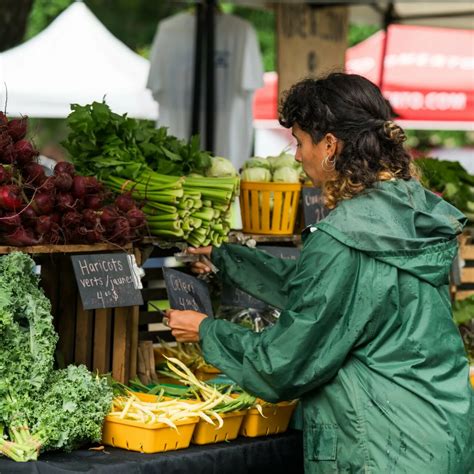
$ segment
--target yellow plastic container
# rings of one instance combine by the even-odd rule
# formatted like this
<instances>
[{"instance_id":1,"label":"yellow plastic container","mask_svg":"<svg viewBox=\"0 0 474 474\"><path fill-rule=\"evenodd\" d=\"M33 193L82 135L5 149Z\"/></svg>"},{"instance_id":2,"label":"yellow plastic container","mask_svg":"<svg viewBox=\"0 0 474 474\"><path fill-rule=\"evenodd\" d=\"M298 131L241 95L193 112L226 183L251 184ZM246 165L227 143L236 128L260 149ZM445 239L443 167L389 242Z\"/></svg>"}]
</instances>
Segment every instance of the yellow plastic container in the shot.
<instances>
[{"instance_id":1,"label":"yellow plastic container","mask_svg":"<svg viewBox=\"0 0 474 474\"><path fill-rule=\"evenodd\" d=\"M145 453L154 453L181 449L189 447L194 430L199 418L195 417L175 422L176 430L163 423L145 424L137 421L117 419L116 417L106 416L104 423L102 441L104 444L133 451L137 451Z\"/></svg>"},{"instance_id":2,"label":"yellow plastic container","mask_svg":"<svg viewBox=\"0 0 474 474\"><path fill-rule=\"evenodd\" d=\"M255 437L281 433L285 432L287 429L293 412L297 403L296 401L282 402L275 405L267 406L262 407L264 418L256 408L249 409L245 416L240 429L240 434L247 437Z\"/></svg>"},{"instance_id":3,"label":"yellow plastic container","mask_svg":"<svg viewBox=\"0 0 474 474\"><path fill-rule=\"evenodd\" d=\"M216 427L201 419L197 424L192 439L192 443L202 445L215 443L232 440L237 438L242 423L246 412L244 411L237 411L221 414L223 421L223 427L216 429Z\"/></svg>"},{"instance_id":4,"label":"yellow plastic container","mask_svg":"<svg viewBox=\"0 0 474 474\"><path fill-rule=\"evenodd\" d=\"M301 190L301 184L297 183L250 182L241 180L240 199L243 227L243 231L248 233L263 234L290 235L293 233L299 205L299 198Z\"/></svg>"}]
</instances>

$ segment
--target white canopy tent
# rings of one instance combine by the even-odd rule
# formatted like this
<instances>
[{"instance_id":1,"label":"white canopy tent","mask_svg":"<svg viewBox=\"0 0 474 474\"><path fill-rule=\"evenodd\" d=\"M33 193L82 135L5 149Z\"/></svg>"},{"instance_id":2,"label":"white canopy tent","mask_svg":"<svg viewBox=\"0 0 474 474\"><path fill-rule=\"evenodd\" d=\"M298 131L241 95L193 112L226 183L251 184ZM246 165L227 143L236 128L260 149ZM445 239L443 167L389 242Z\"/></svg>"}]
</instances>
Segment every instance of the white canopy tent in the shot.
<instances>
[{"instance_id":1,"label":"white canopy tent","mask_svg":"<svg viewBox=\"0 0 474 474\"><path fill-rule=\"evenodd\" d=\"M149 61L135 53L110 33L83 2L75 2L55 19L49 27L27 42L0 54L0 109L4 109L4 105L7 93L7 114L12 115L27 115L32 117L53 118L64 118L70 113L70 103L85 104L104 99L114 112L125 113L132 117L154 120L158 117L158 106L145 86L149 69Z\"/></svg>"}]
</instances>

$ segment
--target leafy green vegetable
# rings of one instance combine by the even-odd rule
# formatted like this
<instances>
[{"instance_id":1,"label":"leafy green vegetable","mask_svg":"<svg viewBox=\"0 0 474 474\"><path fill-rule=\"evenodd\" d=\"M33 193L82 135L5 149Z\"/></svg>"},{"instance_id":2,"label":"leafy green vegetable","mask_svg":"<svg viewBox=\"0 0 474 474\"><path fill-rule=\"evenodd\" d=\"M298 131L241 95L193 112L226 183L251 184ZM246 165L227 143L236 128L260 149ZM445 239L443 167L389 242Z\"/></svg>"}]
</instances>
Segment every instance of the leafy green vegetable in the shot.
<instances>
[{"instance_id":1,"label":"leafy green vegetable","mask_svg":"<svg viewBox=\"0 0 474 474\"><path fill-rule=\"evenodd\" d=\"M66 370L53 371L54 353L58 337L54 329L50 303L38 285L40 279L33 272L35 263L27 254L14 252L0 258L0 335L2 342L0 346L0 422L3 427L0 436L0 452L17 461L37 460L38 452L47 449L70 449L85 441L99 440L103 419L111 405L112 391L102 379L94 376L84 367L69 366Z\"/></svg>"},{"instance_id":2,"label":"leafy green vegetable","mask_svg":"<svg viewBox=\"0 0 474 474\"><path fill-rule=\"evenodd\" d=\"M466 323L474 319L474 295L469 297L462 300L458 300L454 301L452 307L454 320L458 325Z\"/></svg>"},{"instance_id":3,"label":"leafy green vegetable","mask_svg":"<svg viewBox=\"0 0 474 474\"><path fill-rule=\"evenodd\" d=\"M422 182L425 187L433 191L440 193L442 197L462 211L466 213L469 218L471 218L468 213L474 209L474 194L473 190L474 184L474 176L470 175L461 165L459 162L445 161L432 158L419 158L415 162L422 172Z\"/></svg>"},{"instance_id":4,"label":"leafy green vegetable","mask_svg":"<svg viewBox=\"0 0 474 474\"><path fill-rule=\"evenodd\" d=\"M49 379L48 388L44 395L36 403L32 415L34 420L33 429L34 435L44 450L61 449L69 451L80 446L86 442L99 442L101 438L101 429L104 417L110 409L112 401L112 389L108 387L106 378L94 375L84 366L75 366L71 365L65 369L54 371Z\"/></svg>"},{"instance_id":5,"label":"leafy green vegetable","mask_svg":"<svg viewBox=\"0 0 474 474\"><path fill-rule=\"evenodd\" d=\"M0 258L0 335L2 342L0 346L0 421L9 426L30 404L30 400L43 390L46 381L53 368L54 353L58 337L54 329L50 303L38 286L39 279L33 272L34 263L31 258L20 252L15 252Z\"/></svg>"},{"instance_id":6,"label":"leafy green vegetable","mask_svg":"<svg viewBox=\"0 0 474 474\"><path fill-rule=\"evenodd\" d=\"M211 165L211 158L209 153L200 150L199 139L196 135L188 143L168 134L165 127L156 129L152 123L137 120L112 112L106 103L95 102L83 106L73 103L72 110L66 121L71 132L63 144L70 154L78 171L86 175L93 175L103 178L112 174L126 178L135 179L148 168L161 174L179 176L194 172L204 173Z\"/></svg>"},{"instance_id":7,"label":"leafy green vegetable","mask_svg":"<svg viewBox=\"0 0 474 474\"><path fill-rule=\"evenodd\" d=\"M237 176L237 172L229 159L222 157L212 157L211 167L207 170L206 175L208 177L217 177L215 178L224 177L232 177Z\"/></svg>"},{"instance_id":8,"label":"leafy green vegetable","mask_svg":"<svg viewBox=\"0 0 474 474\"><path fill-rule=\"evenodd\" d=\"M242 181L266 182L270 182L272 176L270 170L265 168L255 167L251 167L243 170L241 174Z\"/></svg>"}]
</instances>

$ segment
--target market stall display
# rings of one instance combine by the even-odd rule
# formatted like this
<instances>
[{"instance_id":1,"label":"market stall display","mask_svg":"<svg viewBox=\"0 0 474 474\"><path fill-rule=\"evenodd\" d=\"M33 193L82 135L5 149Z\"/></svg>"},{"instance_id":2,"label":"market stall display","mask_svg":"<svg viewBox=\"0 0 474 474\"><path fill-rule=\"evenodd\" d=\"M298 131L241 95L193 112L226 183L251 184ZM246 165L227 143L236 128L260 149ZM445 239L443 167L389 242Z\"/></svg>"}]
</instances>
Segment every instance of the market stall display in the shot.
<instances>
[{"instance_id":1,"label":"market stall display","mask_svg":"<svg viewBox=\"0 0 474 474\"><path fill-rule=\"evenodd\" d=\"M0 111L0 243L16 246L29 246L43 244L89 244L103 242L124 244L142 239L145 222L144 214L130 196L116 196L108 190L94 176L83 176L77 173L70 162L58 162L55 166L53 176L46 176L44 169L36 160L38 153L32 142L27 139L28 117L10 118Z\"/></svg>"},{"instance_id":2,"label":"market stall display","mask_svg":"<svg viewBox=\"0 0 474 474\"><path fill-rule=\"evenodd\" d=\"M117 192L127 192L145 203L143 210L146 215L149 233L162 239L181 240L195 246L214 244L219 245L225 240L230 228L230 206L238 193L239 180L230 162L222 158L212 157L199 149L199 140L194 136L188 143L168 134L166 128L155 129L152 125L113 113L105 103L95 103L86 106L74 105L67 121L71 132L64 144L78 169L85 174L96 176Z\"/></svg>"}]
</instances>

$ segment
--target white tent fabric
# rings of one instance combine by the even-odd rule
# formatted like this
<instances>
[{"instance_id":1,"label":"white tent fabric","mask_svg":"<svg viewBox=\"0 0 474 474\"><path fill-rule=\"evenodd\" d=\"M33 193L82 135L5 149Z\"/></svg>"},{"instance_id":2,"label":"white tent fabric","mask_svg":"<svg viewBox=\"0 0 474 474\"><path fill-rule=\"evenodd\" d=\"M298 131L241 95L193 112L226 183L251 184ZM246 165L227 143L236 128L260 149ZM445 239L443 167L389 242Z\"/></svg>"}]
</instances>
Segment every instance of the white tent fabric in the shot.
<instances>
[{"instance_id":1,"label":"white tent fabric","mask_svg":"<svg viewBox=\"0 0 474 474\"><path fill-rule=\"evenodd\" d=\"M53 118L62 118L70 114L70 103L87 104L95 100L100 102L104 98L113 111L120 114L127 113L131 117L156 120L158 115L158 106L146 88L146 84L149 68L149 61L135 53L110 33L83 2L75 2L52 22L50 26L30 40L19 46L0 54L0 109L4 109L5 97L5 83L7 90L7 114L12 115L27 115L32 117Z\"/></svg>"}]
</instances>

